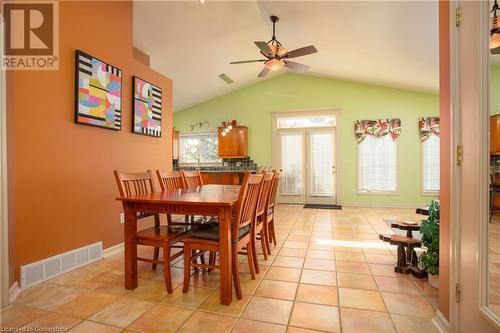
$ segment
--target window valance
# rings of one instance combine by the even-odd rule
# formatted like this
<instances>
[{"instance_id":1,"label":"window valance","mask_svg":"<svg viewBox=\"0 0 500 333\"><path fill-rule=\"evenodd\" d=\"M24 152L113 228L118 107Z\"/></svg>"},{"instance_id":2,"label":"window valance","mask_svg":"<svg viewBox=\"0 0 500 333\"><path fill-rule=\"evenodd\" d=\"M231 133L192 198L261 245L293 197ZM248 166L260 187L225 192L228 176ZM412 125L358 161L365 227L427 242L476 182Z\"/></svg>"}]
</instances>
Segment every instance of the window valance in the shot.
<instances>
[{"instance_id":1,"label":"window valance","mask_svg":"<svg viewBox=\"0 0 500 333\"><path fill-rule=\"evenodd\" d=\"M359 120L355 122L354 127L355 132L355 136L357 143L361 143L368 134L375 137L380 137L390 134L393 140L397 140L399 138L401 130L401 121L398 117L393 119L364 120Z\"/></svg>"},{"instance_id":2,"label":"window valance","mask_svg":"<svg viewBox=\"0 0 500 333\"><path fill-rule=\"evenodd\" d=\"M419 133L420 139L422 142L426 140L433 134L439 136L440 132L439 117L428 117L426 118L420 118L419 121Z\"/></svg>"}]
</instances>

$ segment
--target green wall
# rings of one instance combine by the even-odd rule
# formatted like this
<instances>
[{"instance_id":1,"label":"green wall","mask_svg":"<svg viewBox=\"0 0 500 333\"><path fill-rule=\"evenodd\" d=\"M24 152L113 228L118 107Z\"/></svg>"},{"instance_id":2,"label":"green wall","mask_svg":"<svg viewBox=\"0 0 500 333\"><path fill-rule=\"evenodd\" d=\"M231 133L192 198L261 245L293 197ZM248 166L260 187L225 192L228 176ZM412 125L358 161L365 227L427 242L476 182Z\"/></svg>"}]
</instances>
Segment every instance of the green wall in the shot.
<instances>
[{"instance_id":1,"label":"green wall","mask_svg":"<svg viewBox=\"0 0 500 333\"><path fill-rule=\"evenodd\" d=\"M500 114L500 67L492 65L490 68L490 114Z\"/></svg>"},{"instance_id":2,"label":"green wall","mask_svg":"<svg viewBox=\"0 0 500 333\"><path fill-rule=\"evenodd\" d=\"M236 119L239 124L246 125L249 129L249 155L260 165L270 165L272 161L272 146L271 142L272 112L302 109L333 108L343 108L340 122L342 158L341 193L342 204L380 204L411 205L428 203L433 197L421 196L420 175L420 143L418 135L418 118L424 116L439 116L438 96L434 94L395 89L315 76L286 73L174 113L174 126L182 132L190 132L190 123L209 120L210 128L202 128L203 132L214 130L223 120ZM399 196L370 195L356 195L356 143L354 137L353 125L356 120L400 117L402 124L401 136L399 140Z\"/></svg>"}]
</instances>

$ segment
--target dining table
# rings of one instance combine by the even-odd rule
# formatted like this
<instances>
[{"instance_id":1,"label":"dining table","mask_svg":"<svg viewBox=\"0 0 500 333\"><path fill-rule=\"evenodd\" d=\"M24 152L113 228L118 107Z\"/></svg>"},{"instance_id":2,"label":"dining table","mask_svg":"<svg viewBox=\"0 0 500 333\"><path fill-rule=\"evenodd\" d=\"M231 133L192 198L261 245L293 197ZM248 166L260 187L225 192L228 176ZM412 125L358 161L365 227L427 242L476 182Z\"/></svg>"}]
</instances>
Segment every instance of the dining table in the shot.
<instances>
[{"instance_id":1,"label":"dining table","mask_svg":"<svg viewBox=\"0 0 500 333\"><path fill-rule=\"evenodd\" d=\"M138 195L120 197L116 199L122 202L125 216L124 229L125 275L125 288L129 290L135 289L138 283L137 272L137 243L136 239L137 225L137 213L158 213L188 215L197 215L218 217L220 248L219 258L220 264L220 304L227 305L232 303L231 246L231 222L232 212L238 200L240 185L205 185L194 188L187 188L170 191L154 192Z\"/></svg>"}]
</instances>

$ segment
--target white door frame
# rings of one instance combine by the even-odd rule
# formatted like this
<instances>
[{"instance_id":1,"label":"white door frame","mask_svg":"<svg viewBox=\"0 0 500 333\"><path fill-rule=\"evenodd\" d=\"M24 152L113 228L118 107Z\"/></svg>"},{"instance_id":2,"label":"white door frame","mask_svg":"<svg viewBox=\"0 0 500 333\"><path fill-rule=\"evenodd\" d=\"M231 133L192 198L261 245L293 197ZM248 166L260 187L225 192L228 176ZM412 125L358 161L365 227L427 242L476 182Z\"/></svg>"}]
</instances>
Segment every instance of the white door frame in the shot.
<instances>
[{"instance_id":1,"label":"white door frame","mask_svg":"<svg viewBox=\"0 0 500 333\"><path fill-rule=\"evenodd\" d=\"M301 109L282 111L272 111L272 165L275 166L280 165L278 158L278 143L277 118L284 117L328 116L327 115L335 117L335 154L336 172L335 189L337 198L336 203L338 205L342 205L342 198L340 188L341 188L342 170L341 134L341 114L344 109L337 107L331 108Z\"/></svg>"},{"instance_id":2,"label":"white door frame","mask_svg":"<svg viewBox=\"0 0 500 333\"><path fill-rule=\"evenodd\" d=\"M7 180L7 137L6 133L7 129L6 118L6 101L7 97L6 88L6 72L0 69L0 272L0 308L3 308L7 306L9 302L9 282L10 278L9 267L9 247L8 243L9 239L8 220ZM4 54L3 46L4 48L3 41L0 45L0 55ZM0 24L0 33L3 37L3 24Z\"/></svg>"},{"instance_id":3,"label":"white door frame","mask_svg":"<svg viewBox=\"0 0 500 333\"><path fill-rule=\"evenodd\" d=\"M450 21L451 111L451 149L452 153L451 170L451 187L450 256L450 332L460 332L462 328L459 324L459 307L468 306L466 310L471 316L466 319L472 319L476 310L485 317L485 323L480 322L480 316L475 318L475 325L487 330L495 328L487 325L487 320L499 330L500 326L499 315L495 316L492 310L486 306L486 298L487 278L485 269L487 265L487 241L489 189L489 44L489 1L475 2L479 7L479 14L476 18L469 7L467 15L464 10L463 20L473 20L464 25L463 30L469 40L474 37L478 41L478 45L471 45L471 50L478 46L479 52L472 57L470 53L464 64L460 62L460 28L455 25L457 7L466 6L459 1L450 1ZM467 303L462 300L459 305L456 301L456 285L463 289L462 278L470 282L470 277L461 277L461 254L463 230L472 220L462 222L461 209L465 209L460 194L461 189L464 184L461 180L467 180L470 187L475 186L478 199L468 202L470 209L474 210L474 223L478 223L478 238L475 243L470 240L464 245L468 245L467 252L476 254L478 258L477 266L478 272L469 272L473 275L477 275L478 288L467 286L469 292L477 289L476 302ZM479 91L474 105L477 122L472 124L472 131L477 130L478 134L474 144L478 151L463 151L463 161L467 160L469 169L473 168L477 171L462 177L462 171L457 159L457 147L462 144L462 135L461 110L462 95L467 87L460 87L460 71L470 70L472 66L479 76L466 79L477 83Z\"/></svg>"}]
</instances>

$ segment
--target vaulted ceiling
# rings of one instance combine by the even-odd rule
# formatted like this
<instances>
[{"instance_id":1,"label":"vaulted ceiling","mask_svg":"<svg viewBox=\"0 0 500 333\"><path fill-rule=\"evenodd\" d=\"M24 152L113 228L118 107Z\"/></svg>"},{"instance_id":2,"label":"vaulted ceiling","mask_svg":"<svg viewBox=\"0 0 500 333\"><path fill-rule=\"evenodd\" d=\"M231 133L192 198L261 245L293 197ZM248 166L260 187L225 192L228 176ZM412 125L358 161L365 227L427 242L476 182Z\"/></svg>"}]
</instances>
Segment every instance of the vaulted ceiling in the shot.
<instances>
[{"instance_id":1,"label":"vaulted ceiling","mask_svg":"<svg viewBox=\"0 0 500 333\"><path fill-rule=\"evenodd\" d=\"M377 1L369 2L349 1L311 2L289 1L207 1L203 4L198 1L181 2L159 1L134 1L134 45L151 56L151 66L174 81L174 110L176 111L264 79L256 79L263 63L229 65L231 61L257 59L261 57L254 41L269 41L272 32L269 15L277 15L280 19L277 28L277 37L289 50L311 44L315 45L319 53L295 59L309 66L308 73L393 87L423 91L437 92L438 84L438 3L434 1ZM226 73L235 82L229 85L217 76ZM273 74L287 71L283 69Z\"/></svg>"}]
</instances>

